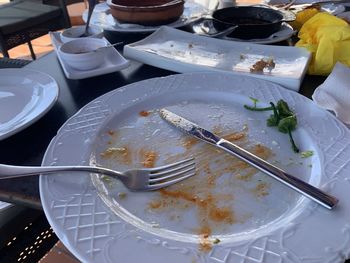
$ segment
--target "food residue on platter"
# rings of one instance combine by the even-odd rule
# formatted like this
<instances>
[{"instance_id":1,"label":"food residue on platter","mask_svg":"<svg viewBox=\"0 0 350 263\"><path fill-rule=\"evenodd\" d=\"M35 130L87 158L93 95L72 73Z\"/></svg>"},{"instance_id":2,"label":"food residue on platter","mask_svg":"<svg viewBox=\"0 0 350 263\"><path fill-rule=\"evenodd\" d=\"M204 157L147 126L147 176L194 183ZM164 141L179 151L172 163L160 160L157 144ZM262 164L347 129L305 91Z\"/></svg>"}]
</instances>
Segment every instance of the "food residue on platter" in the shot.
<instances>
[{"instance_id":1,"label":"food residue on platter","mask_svg":"<svg viewBox=\"0 0 350 263\"><path fill-rule=\"evenodd\" d=\"M265 183L266 182L262 182L256 185L256 187L251 191L258 197L263 197L269 194L268 189L269 191L269 184Z\"/></svg>"},{"instance_id":2,"label":"food residue on platter","mask_svg":"<svg viewBox=\"0 0 350 263\"><path fill-rule=\"evenodd\" d=\"M146 168L151 168L155 167L155 163L157 159L158 155L155 151L148 150L142 149L140 151L141 161L142 159L141 164Z\"/></svg>"},{"instance_id":3,"label":"food residue on platter","mask_svg":"<svg viewBox=\"0 0 350 263\"><path fill-rule=\"evenodd\" d=\"M109 135L109 139L107 143L107 144L112 145L114 145L116 141L118 138L118 133L116 131L112 130L108 130L107 133Z\"/></svg>"},{"instance_id":4,"label":"food residue on platter","mask_svg":"<svg viewBox=\"0 0 350 263\"><path fill-rule=\"evenodd\" d=\"M195 145L199 143L199 140L193 137L187 137L183 140L182 145L182 146L186 148L187 150L191 148Z\"/></svg>"},{"instance_id":5,"label":"food residue on platter","mask_svg":"<svg viewBox=\"0 0 350 263\"><path fill-rule=\"evenodd\" d=\"M214 238L218 230L222 231L227 227L236 224L242 224L251 215L247 214L240 215L236 213L234 203L235 199L234 192L225 193L217 190L223 187L230 187L230 185L240 181L244 184L247 182L254 182L255 187L248 189L247 193L253 197L257 197L262 198L269 194L269 185L263 182L255 183L254 176L257 172L254 168L211 145L206 144L195 138L187 136L172 145L173 146L180 147L183 151L162 157L166 163L172 163L195 155L196 161L197 175L188 179L183 183L176 184L158 191L159 195L157 195L149 201L147 209L153 213L164 213L169 216L169 220L176 220L180 222L181 211L191 211L195 216L197 224L190 230L198 235L199 249L203 252L209 252L213 246L219 243L220 239ZM130 166L154 167L162 153L151 148L147 148L143 145L126 147L127 143L123 142L125 145L116 145L107 149L99 155L104 159L108 159L118 164L127 164ZM248 130L246 124L241 131L225 133L225 128L218 126L212 128L216 134L243 147L253 153L264 159L269 159L272 155L272 151L261 144L249 142L247 134ZM112 136L121 131L117 130L116 132L109 131L107 136ZM139 113L140 118L145 117L145 113ZM230 178L237 179L233 182ZM158 143L169 143L168 141Z\"/></svg>"},{"instance_id":6,"label":"food residue on platter","mask_svg":"<svg viewBox=\"0 0 350 263\"><path fill-rule=\"evenodd\" d=\"M139 112L139 115L143 117L148 117L149 116L151 112L149 111L147 111L143 110Z\"/></svg>"},{"instance_id":7,"label":"food residue on platter","mask_svg":"<svg viewBox=\"0 0 350 263\"><path fill-rule=\"evenodd\" d=\"M271 58L270 58L266 60L262 59L259 60L252 65L250 69L250 72L263 72L265 68L266 69L270 72L275 68L275 63L273 59Z\"/></svg>"},{"instance_id":8,"label":"food residue on platter","mask_svg":"<svg viewBox=\"0 0 350 263\"><path fill-rule=\"evenodd\" d=\"M110 136L114 136L115 135L115 131L111 130L107 130L109 131L107 132Z\"/></svg>"},{"instance_id":9,"label":"food residue on platter","mask_svg":"<svg viewBox=\"0 0 350 263\"><path fill-rule=\"evenodd\" d=\"M105 159L113 159L117 161L121 162L125 164L131 164L132 162L132 158L130 150L126 147L110 147L100 154L101 157Z\"/></svg>"},{"instance_id":10,"label":"food residue on platter","mask_svg":"<svg viewBox=\"0 0 350 263\"><path fill-rule=\"evenodd\" d=\"M127 193L123 192L122 192L118 193L119 200L120 199L125 199L127 197Z\"/></svg>"}]
</instances>

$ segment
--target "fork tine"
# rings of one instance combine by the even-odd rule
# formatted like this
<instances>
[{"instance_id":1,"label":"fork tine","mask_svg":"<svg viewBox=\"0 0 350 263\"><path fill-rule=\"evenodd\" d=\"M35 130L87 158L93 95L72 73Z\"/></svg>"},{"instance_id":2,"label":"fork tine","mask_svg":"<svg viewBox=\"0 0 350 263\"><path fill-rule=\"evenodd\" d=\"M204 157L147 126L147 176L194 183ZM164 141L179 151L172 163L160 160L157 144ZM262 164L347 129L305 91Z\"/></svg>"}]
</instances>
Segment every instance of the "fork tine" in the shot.
<instances>
[{"instance_id":1,"label":"fork tine","mask_svg":"<svg viewBox=\"0 0 350 263\"><path fill-rule=\"evenodd\" d=\"M194 163L191 163L192 167L190 167L184 170L179 171L175 173L168 173L170 174L162 177L159 177L161 176L149 180L149 183L156 183L162 181L168 180L169 179L178 177L191 171L195 169ZM167 172L166 174L168 174Z\"/></svg>"},{"instance_id":2,"label":"fork tine","mask_svg":"<svg viewBox=\"0 0 350 263\"><path fill-rule=\"evenodd\" d=\"M194 157L193 157L177 162L162 166L149 169L151 173L160 172L164 170L167 170L169 168L181 165L182 164L186 163L190 161L193 161L194 159Z\"/></svg>"},{"instance_id":3,"label":"fork tine","mask_svg":"<svg viewBox=\"0 0 350 263\"><path fill-rule=\"evenodd\" d=\"M184 165L180 166L170 169L162 170L161 172L157 173L152 173L150 174L150 178L153 179L160 177L162 177L175 173L179 171L195 165L195 163L194 162Z\"/></svg>"},{"instance_id":4,"label":"fork tine","mask_svg":"<svg viewBox=\"0 0 350 263\"><path fill-rule=\"evenodd\" d=\"M178 178L167 182L156 184L150 185L148 186L149 190L155 190L166 187L179 182L188 178L195 175L195 172L189 174Z\"/></svg>"}]
</instances>

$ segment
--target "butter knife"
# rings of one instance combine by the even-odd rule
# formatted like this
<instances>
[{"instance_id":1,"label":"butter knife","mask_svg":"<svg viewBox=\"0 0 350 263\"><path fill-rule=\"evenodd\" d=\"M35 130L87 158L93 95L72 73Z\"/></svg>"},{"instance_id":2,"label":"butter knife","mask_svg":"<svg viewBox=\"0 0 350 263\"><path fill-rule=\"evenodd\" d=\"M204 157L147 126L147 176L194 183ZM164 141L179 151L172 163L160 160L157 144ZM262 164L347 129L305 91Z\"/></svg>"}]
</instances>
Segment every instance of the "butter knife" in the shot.
<instances>
[{"instance_id":1,"label":"butter knife","mask_svg":"<svg viewBox=\"0 0 350 263\"><path fill-rule=\"evenodd\" d=\"M221 149L246 162L257 169L274 178L314 201L327 208L330 209L334 208L338 202L338 199L311 185L287 173L281 169L271 164L257 156L234 144L222 138L190 121L166 109L160 109L160 116L169 123L186 133L197 138L215 146Z\"/></svg>"}]
</instances>

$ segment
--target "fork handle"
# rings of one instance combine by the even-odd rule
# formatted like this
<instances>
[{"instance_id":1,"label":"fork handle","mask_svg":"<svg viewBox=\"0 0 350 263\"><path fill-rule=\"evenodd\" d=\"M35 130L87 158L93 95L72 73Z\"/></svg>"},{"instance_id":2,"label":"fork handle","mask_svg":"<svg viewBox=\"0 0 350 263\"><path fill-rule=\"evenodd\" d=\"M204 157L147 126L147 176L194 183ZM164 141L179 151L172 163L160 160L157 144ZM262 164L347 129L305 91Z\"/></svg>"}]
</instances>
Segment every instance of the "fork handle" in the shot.
<instances>
[{"instance_id":1,"label":"fork handle","mask_svg":"<svg viewBox=\"0 0 350 263\"><path fill-rule=\"evenodd\" d=\"M220 139L220 140L217 144L220 148L232 154L238 158L248 163L259 170L267 174L293 189L315 201L325 207L331 209L338 203L338 199L307 183L287 173L281 169L277 167L254 155L240 147L224 139Z\"/></svg>"},{"instance_id":2,"label":"fork handle","mask_svg":"<svg viewBox=\"0 0 350 263\"><path fill-rule=\"evenodd\" d=\"M125 177L125 175L119 172L105 168L101 167L87 166L17 166L0 164L0 179L4 179L22 177L34 175L47 174L51 174L59 172L83 171L88 172L102 174L111 176Z\"/></svg>"}]
</instances>

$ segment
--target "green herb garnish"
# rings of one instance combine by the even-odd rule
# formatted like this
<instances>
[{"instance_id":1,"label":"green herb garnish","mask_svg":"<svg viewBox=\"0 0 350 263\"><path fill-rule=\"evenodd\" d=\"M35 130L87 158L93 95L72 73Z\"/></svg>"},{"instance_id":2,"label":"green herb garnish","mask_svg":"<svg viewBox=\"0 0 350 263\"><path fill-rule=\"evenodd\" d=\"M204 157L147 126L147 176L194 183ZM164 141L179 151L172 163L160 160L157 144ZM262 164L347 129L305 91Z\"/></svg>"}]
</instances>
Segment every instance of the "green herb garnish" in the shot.
<instances>
[{"instance_id":1,"label":"green herb garnish","mask_svg":"<svg viewBox=\"0 0 350 263\"><path fill-rule=\"evenodd\" d=\"M310 150L308 151L301 152L301 157L303 158L307 158L313 156L314 152Z\"/></svg>"},{"instance_id":2,"label":"green herb garnish","mask_svg":"<svg viewBox=\"0 0 350 263\"><path fill-rule=\"evenodd\" d=\"M250 99L254 102L254 106L244 105L244 108L254 111L265 111L272 110L273 112L267 120L267 126L273 127L277 127L280 132L288 134L294 152L298 153L299 149L296 145L292 136L292 131L296 129L297 124L297 120L296 116L293 111L291 111L287 103L283 100L279 100L276 105L272 102L270 102L271 107L258 108L257 105L258 100L253 98Z\"/></svg>"},{"instance_id":3,"label":"green herb garnish","mask_svg":"<svg viewBox=\"0 0 350 263\"><path fill-rule=\"evenodd\" d=\"M253 102L254 106L252 106L244 105L245 108L249 110L256 111L263 111L272 110L272 108L270 107L261 108L257 108L257 102L259 102L259 100L255 98L250 97L250 98Z\"/></svg>"},{"instance_id":4,"label":"green herb garnish","mask_svg":"<svg viewBox=\"0 0 350 263\"><path fill-rule=\"evenodd\" d=\"M213 244L217 244L221 242L221 240L217 238L213 240Z\"/></svg>"},{"instance_id":5,"label":"green herb garnish","mask_svg":"<svg viewBox=\"0 0 350 263\"><path fill-rule=\"evenodd\" d=\"M277 126L279 122L280 119L279 116L278 112L274 104L275 103L270 102L271 106L272 111L273 109L273 114L271 115L270 116L267 120L267 126L273 127L271 126Z\"/></svg>"},{"instance_id":6,"label":"green herb garnish","mask_svg":"<svg viewBox=\"0 0 350 263\"><path fill-rule=\"evenodd\" d=\"M295 114L281 119L278 125L278 130L281 132L286 133L290 136L289 137L292 147L293 151L297 153L299 152L299 148L296 145L292 136L292 131L296 129L297 121Z\"/></svg>"}]
</instances>

